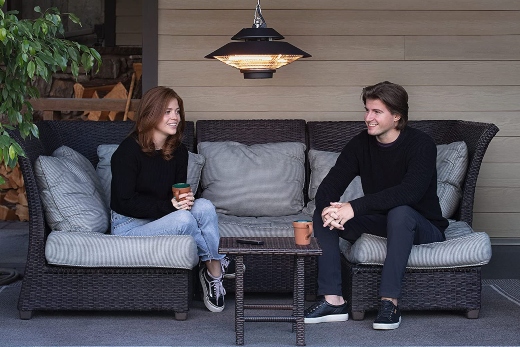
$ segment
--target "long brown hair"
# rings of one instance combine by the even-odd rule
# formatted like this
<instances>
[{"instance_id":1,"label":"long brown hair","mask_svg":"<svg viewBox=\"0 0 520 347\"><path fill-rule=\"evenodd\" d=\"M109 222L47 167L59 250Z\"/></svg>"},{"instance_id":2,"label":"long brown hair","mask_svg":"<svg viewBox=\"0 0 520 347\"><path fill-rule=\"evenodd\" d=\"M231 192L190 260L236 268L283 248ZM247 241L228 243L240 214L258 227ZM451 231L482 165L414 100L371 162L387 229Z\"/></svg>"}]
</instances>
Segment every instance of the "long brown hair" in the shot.
<instances>
[{"instance_id":1,"label":"long brown hair","mask_svg":"<svg viewBox=\"0 0 520 347\"><path fill-rule=\"evenodd\" d=\"M136 112L136 121L133 132L136 137L139 144L144 152L148 154L156 153L152 135L154 129L162 119L171 100L177 99L180 111L180 121L177 127L177 131L175 135L168 136L162 149L162 157L167 160L172 159L172 154L181 143L185 126L185 114L182 99L173 89L161 86L157 86L147 91L142 97Z\"/></svg>"}]
</instances>

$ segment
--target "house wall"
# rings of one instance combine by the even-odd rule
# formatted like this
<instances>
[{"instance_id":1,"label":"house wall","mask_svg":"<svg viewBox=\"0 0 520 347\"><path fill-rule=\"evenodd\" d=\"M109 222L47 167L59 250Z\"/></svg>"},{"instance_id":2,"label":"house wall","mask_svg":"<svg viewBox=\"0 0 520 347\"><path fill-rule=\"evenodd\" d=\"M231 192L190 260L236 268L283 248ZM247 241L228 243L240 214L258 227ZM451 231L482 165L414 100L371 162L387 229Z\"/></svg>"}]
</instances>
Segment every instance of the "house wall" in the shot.
<instances>
[{"instance_id":1,"label":"house wall","mask_svg":"<svg viewBox=\"0 0 520 347\"><path fill-rule=\"evenodd\" d=\"M477 186L474 213L474 230L487 232L496 240L520 244L520 152L520 69L520 2L512 0L349 0L305 0L261 0L262 13L268 25L284 35L286 41L312 54L312 58L302 59L278 70L272 79L258 80L245 80L239 71L215 60L206 60L204 56L225 44L241 29L252 26L256 2L240 0L200 1L158 0L158 84L172 87L184 98L188 119L275 118L302 118L308 120L361 120L364 112L360 97L361 87L387 80L403 85L410 94L410 119L461 119L496 123L500 129L490 146L484 159ZM116 28L127 28L117 35L119 44L130 37L138 38L137 25L129 25L130 19L121 20ZM118 7L117 13L123 17L133 7L138 8L140 1L132 0Z\"/></svg>"},{"instance_id":2,"label":"house wall","mask_svg":"<svg viewBox=\"0 0 520 347\"><path fill-rule=\"evenodd\" d=\"M116 46L142 46L143 17L142 14L142 0L116 0ZM150 23L151 26L157 23Z\"/></svg>"}]
</instances>

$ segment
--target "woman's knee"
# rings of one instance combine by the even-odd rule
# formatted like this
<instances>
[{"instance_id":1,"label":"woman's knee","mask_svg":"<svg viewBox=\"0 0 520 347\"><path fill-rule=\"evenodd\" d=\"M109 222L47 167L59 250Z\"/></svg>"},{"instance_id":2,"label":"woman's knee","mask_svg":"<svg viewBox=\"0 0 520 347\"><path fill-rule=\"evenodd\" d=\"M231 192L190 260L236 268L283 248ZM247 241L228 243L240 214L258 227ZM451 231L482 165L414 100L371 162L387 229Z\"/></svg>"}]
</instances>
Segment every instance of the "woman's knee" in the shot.
<instances>
[{"instance_id":1,"label":"woman's knee","mask_svg":"<svg viewBox=\"0 0 520 347\"><path fill-rule=\"evenodd\" d=\"M215 207L210 200L204 199L205 198L200 198L195 200L194 204L191 211L196 214L199 213L199 214L210 215L215 215L216 217L216 211Z\"/></svg>"}]
</instances>

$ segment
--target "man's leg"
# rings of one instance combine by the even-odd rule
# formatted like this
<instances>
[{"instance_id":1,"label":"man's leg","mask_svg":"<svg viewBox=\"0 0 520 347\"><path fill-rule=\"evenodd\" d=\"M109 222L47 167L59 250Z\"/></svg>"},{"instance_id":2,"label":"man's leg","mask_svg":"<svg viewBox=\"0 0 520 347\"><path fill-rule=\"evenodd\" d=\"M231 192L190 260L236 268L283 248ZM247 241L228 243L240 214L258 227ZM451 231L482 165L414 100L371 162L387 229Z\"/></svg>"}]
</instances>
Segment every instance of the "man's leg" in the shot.
<instances>
[{"instance_id":1,"label":"man's leg","mask_svg":"<svg viewBox=\"0 0 520 347\"><path fill-rule=\"evenodd\" d=\"M341 231L335 229L331 230L327 227L323 227L323 222L320 213L315 212L313 220L314 231L314 235L317 239L322 249L322 255L318 257L318 295L325 297L307 309L305 313L305 323L314 323L340 321L344 321L348 319L347 306L342 296L341 261L341 256L339 246L339 236L353 242L364 232L372 231L376 231L380 234L386 232L386 216L363 216L355 218L345 224L345 230Z\"/></svg>"},{"instance_id":2,"label":"man's leg","mask_svg":"<svg viewBox=\"0 0 520 347\"><path fill-rule=\"evenodd\" d=\"M379 293L382 299L378 315L373 325L374 329L381 329L385 330L394 329L399 326L401 319L397 301L401 293L402 282L411 250L414 244L420 244L443 241L444 237L437 227L436 227L418 212L409 206L399 206L389 211L387 218L387 253L382 272L381 284Z\"/></svg>"}]
</instances>

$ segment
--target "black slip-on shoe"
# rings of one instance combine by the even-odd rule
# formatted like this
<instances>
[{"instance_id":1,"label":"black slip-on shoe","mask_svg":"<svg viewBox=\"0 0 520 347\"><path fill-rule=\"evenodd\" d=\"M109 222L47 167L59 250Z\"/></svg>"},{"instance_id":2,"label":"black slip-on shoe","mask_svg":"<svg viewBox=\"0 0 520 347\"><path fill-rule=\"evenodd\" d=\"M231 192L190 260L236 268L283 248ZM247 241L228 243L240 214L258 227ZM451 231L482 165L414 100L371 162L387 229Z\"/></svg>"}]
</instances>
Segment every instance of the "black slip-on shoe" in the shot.
<instances>
[{"instance_id":1,"label":"black slip-on shoe","mask_svg":"<svg viewBox=\"0 0 520 347\"><path fill-rule=\"evenodd\" d=\"M398 328L400 324L401 320L401 314L398 306L395 306L392 301L388 300L381 300L380 307L376 318L373 324L373 329L380 330L392 330Z\"/></svg>"},{"instance_id":2,"label":"black slip-on shoe","mask_svg":"<svg viewBox=\"0 0 520 347\"><path fill-rule=\"evenodd\" d=\"M304 315L304 322L312 324L312 323L335 322L340 322L348 320L348 312L347 303L340 305L332 305L327 302L323 297L321 300L315 303L305 310Z\"/></svg>"}]
</instances>

